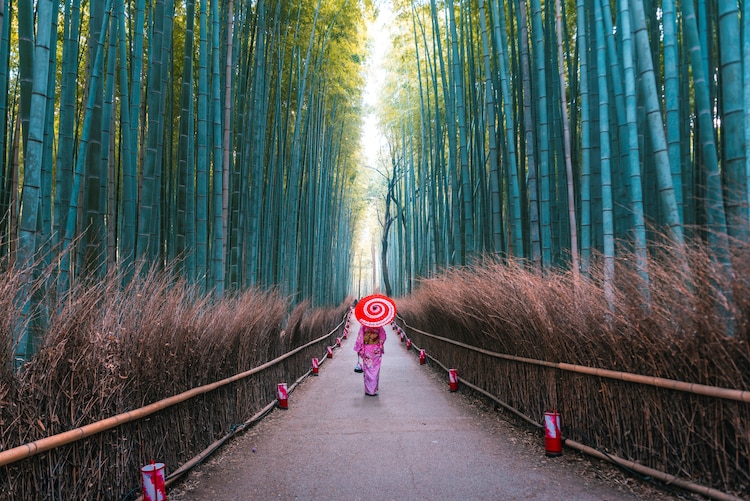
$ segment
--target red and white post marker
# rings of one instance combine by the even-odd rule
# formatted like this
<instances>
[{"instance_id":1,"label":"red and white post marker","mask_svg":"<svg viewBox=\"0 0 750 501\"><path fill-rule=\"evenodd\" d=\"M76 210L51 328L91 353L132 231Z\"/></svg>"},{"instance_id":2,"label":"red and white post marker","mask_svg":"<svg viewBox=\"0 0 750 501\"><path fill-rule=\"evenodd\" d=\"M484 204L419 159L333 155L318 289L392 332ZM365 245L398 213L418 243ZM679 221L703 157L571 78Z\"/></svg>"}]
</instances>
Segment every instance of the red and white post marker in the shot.
<instances>
[{"instance_id":1,"label":"red and white post marker","mask_svg":"<svg viewBox=\"0 0 750 501\"><path fill-rule=\"evenodd\" d=\"M406 344L406 346L407 350L411 349L412 343L411 339L407 339Z\"/></svg>"},{"instance_id":2,"label":"red and white post marker","mask_svg":"<svg viewBox=\"0 0 750 501\"><path fill-rule=\"evenodd\" d=\"M327 358L333 358L332 346L328 346L327 349Z\"/></svg>"},{"instance_id":3,"label":"red and white post marker","mask_svg":"<svg viewBox=\"0 0 750 501\"><path fill-rule=\"evenodd\" d=\"M458 390L458 373L457 369L449 369L449 387L451 392L454 392Z\"/></svg>"},{"instance_id":4,"label":"red and white post marker","mask_svg":"<svg viewBox=\"0 0 750 501\"><path fill-rule=\"evenodd\" d=\"M545 432L545 445L546 455L552 457L560 456L562 452L561 421L560 415L557 411L553 410L545 412L544 416Z\"/></svg>"},{"instance_id":5,"label":"red and white post marker","mask_svg":"<svg viewBox=\"0 0 750 501\"><path fill-rule=\"evenodd\" d=\"M141 467L142 485L142 492L144 501L162 501L167 499L165 481L165 463L156 463L152 461L152 464Z\"/></svg>"},{"instance_id":6,"label":"red and white post marker","mask_svg":"<svg viewBox=\"0 0 750 501\"><path fill-rule=\"evenodd\" d=\"M337 338L337 339L336 343L339 348L341 345L341 338Z\"/></svg>"},{"instance_id":7,"label":"red and white post marker","mask_svg":"<svg viewBox=\"0 0 750 501\"><path fill-rule=\"evenodd\" d=\"M420 350L419 361L420 365L422 365L426 363L426 354L424 349L422 349Z\"/></svg>"},{"instance_id":8,"label":"red and white post marker","mask_svg":"<svg viewBox=\"0 0 750 501\"><path fill-rule=\"evenodd\" d=\"M318 375L319 373L319 362L317 358L312 358L312 374L314 375Z\"/></svg>"},{"instance_id":9,"label":"red and white post marker","mask_svg":"<svg viewBox=\"0 0 750 501\"><path fill-rule=\"evenodd\" d=\"M288 409L288 398L287 383L279 383L277 386L277 396L278 404L281 409Z\"/></svg>"}]
</instances>

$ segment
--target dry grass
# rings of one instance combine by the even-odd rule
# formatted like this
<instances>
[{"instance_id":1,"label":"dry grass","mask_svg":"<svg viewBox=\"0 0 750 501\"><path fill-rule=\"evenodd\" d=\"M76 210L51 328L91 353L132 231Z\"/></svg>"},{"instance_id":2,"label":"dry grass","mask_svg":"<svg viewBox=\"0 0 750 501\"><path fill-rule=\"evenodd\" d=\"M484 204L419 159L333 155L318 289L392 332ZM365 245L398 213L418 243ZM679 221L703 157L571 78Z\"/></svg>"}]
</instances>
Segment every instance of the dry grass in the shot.
<instances>
[{"instance_id":1,"label":"dry grass","mask_svg":"<svg viewBox=\"0 0 750 501\"><path fill-rule=\"evenodd\" d=\"M298 306L287 323L289 302L275 293L251 290L217 300L164 273L151 273L122 289L120 277L114 275L101 282L77 284L68 297L53 304L51 295L44 298L43 307L49 314L49 327L39 353L18 373L5 366L0 374L0 446L7 449L149 404L172 395L246 371L326 333L339 323L347 308L344 304L336 309L311 311L307 305ZM277 383L298 378L309 369L310 357L323 355L326 346L318 344L262 372L138 421L5 467L0 467L0 499L120 499L140 484L139 468L153 459L166 463L169 473L274 399ZM15 317L15 297L21 274L7 269L0 271L0 345L7 360Z\"/></svg>"},{"instance_id":2,"label":"dry grass","mask_svg":"<svg viewBox=\"0 0 750 501\"><path fill-rule=\"evenodd\" d=\"M569 273L557 272L542 276L517 265L496 264L449 271L439 277L424 281L412 296L399 300L399 313L409 325L434 334L501 353L553 362L564 362L735 389L750 390L750 286L750 245L738 246L732 260L733 278L724 278L707 248L695 245L688 250L689 274L669 248L661 249L650 264L650 302L642 301L633 259L620 259L616 266L616 285L613 309L606 303L599 271L590 280L577 283ZM415 343L448 366L459 368L459 376L484 388L539 422L547 409L556 408L562 413L565 436L617 455L724 490L750 497L750 405L587 376L488 357L413 333ZM731 296L719 291L732 290Z\"/></svg>"},{"instance_id":3,"label":"dry grass","mask_svg":"<svg viewBox=\"0 0 750 501\"><path fill-rule=\"evenodd\" d=\"M452 271L423 282L412 296L399 300L399 312L413 327L493 351L554 362L558 361L750 391L750 245L738 246L732 258L733 276L722 279L708 250L696 245L687 252L690 274L665 247L651 261L649 306L641 299L632 259L618 260L613 311L605 301L599 273L582 283L563 271L542 276L517 265L498 264ZM12 372L10 362L0 367L0 445L6 449L129 410L257 366L328 332L343 318L348 302L332 310L314 309L304 302L289 313L289 301L271 292L250 291L216 300L165 274L152 273L122 289L117 275L95 283L78 283L68 297L58 301L50 294L39 303L49 322L41 351L19 372ZM415 343L446 364L458 368L460 376L481 386L538 421L549 407L562 412L565 435L619 456L750 498L750 406L742 404L495 359L414 335ZM309 369L310 358L323 356L325 345L314 346L259 374L141 420L0 469L0 499L121 499L139 484L139 467L153 459L165 462L169 473L275 398L276 382L291 382ZM6 362L18 315L15 296L26 277L0 262L0 354ZM42 277L30 289L44 292L49 277Z\"/></svg>"},{"instance_id":4,"label":"dry grass","mask_svg":"<svg viewBox=\"0 0 750 501\"><path fill-rule=\"evenodd\" d=\"M0 263L0 367L0 371L7 370L11 367L12 339L13 330L18 323L17 310L15 303L16 299L15 294L20 289L21 274L8 272L8 264L4 259ZM0 403L3 397L0 394Z\"/></svg>"}]
</instances>

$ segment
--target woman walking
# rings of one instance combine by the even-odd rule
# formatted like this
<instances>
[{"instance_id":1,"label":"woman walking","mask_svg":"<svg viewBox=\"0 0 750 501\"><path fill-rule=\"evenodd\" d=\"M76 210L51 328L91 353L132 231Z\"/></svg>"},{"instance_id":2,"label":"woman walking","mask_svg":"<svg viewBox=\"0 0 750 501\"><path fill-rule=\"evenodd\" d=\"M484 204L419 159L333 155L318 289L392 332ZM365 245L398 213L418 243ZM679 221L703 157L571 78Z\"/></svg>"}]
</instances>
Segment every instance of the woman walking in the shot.
<instances>
[{"instance_id":1,"label":"woman walking","mask_svg":"<svg viewBox=\"0 0 750 501\"><path fill-rule=\"evenodd\" d=\"M364 374L364 380L365 394L372 396L377 395L382 355L384 351L383 346L386 339L386 333L384 327L371 327L363 325L360 329L354 348L362 360L362 367Z\"/></svg>"}]
</instances>

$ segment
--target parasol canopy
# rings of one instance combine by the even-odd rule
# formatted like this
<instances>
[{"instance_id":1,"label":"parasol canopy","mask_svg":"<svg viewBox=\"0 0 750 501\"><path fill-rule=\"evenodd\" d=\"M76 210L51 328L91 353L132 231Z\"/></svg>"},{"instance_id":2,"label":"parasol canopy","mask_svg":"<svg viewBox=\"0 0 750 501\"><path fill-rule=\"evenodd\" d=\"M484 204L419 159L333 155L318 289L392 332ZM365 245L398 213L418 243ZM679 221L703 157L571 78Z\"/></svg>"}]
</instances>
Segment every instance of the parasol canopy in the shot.
<instances>
[{"instance_id":1,"label":"parasol canopy","mask_svg":"<svg viewBox=\"0 0 750 501\"><path fill-rule=\"evenodd\" d=\"M389 323L395 318L396 312L396 306L395 301L386 295L378 294L374 294L362 298L357 304L354 311L355 316L359 323L367 327L380 327Z\"/></svg>"}]
</instances>

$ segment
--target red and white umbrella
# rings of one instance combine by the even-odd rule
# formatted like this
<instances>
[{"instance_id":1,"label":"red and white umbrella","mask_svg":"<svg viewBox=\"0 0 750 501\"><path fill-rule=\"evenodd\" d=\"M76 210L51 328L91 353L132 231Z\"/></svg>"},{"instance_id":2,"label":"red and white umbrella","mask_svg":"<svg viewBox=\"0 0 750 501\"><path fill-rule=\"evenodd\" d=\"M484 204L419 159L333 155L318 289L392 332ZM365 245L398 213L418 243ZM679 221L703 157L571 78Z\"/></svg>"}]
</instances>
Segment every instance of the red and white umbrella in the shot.
<instances>
[{"instance_id":1,"label":"red and white umbrella","mask_svg":"<svg viewBox=\"0 0 750 501\"><path fill-rule=\"evenodd\" d=\"M395 318L396 312L396 306L395 301L386 295L378 294L374 294L362 298L357 304L355 308L355 316L359 323L367 327L380 327L389 323Z\"/></svg>"}]
</instances>

